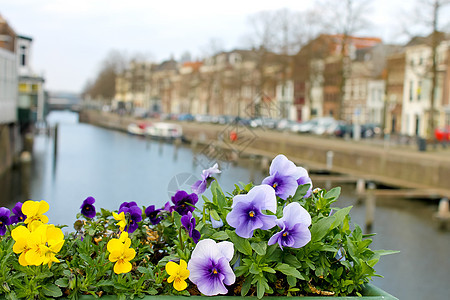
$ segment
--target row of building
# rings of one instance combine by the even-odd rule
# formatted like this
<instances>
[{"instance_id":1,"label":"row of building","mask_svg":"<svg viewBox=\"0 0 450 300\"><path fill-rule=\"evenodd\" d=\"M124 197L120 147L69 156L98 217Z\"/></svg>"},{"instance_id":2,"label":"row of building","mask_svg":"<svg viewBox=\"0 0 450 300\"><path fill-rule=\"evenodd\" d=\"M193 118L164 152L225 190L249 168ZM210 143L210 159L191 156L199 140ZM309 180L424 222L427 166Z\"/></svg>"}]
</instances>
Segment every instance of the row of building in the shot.
<instances>
[{"instance_id":1,"label":"row of building","mask_svg":"<svg viewBox=\"0 0 450 300\"><path fill-rule=\"evenodd\" d=\"M226 115L246 117L264 116L302 121L321 116L329 116L350 122L381 124L387 132L421 136L427 135L430 112L432 77L432 48L430 44L431 37L416 37L405 45L386 45L378 38L360 37L322 34L302 48L296 55L285 55L272 53L263 48L248 50L236 50L218 53L201 61L179 63L173 59L158 63L132 61L124 72L117 76L115 97L112 102L114 107L132 108L155 113ZM434 117L436 126L450 125L450 37L440 33L437 48L437 71L436 90L434 94Z\"/></svg>"},{"instance_id":2,"label":"row of building","mask_svg":"<svg viewBox=\"0 0 450 300\"><path fill-rule=\"evenodd\" d=\"M27 36L17 34L4 18L0 14L0 174L13 163L14 156L24 149L24 136L31 131L33 124L38 121L43 121L45 116L44 108L45 102L44 78L34 72L31 67L31 56L32 38Z\"/></svg>"}]
</instances>

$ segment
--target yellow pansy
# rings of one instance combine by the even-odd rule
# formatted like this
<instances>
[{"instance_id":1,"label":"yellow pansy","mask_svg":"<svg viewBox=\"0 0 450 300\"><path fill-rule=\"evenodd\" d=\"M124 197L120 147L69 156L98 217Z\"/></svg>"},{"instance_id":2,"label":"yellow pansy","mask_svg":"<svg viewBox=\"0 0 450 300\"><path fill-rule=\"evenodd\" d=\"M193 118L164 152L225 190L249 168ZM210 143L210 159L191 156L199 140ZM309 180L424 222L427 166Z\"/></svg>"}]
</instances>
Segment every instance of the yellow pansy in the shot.
<instances>
[{"instance_id":1,"label":"yellow pansy","mask_svg":"<svg viewBox=\"0 0 450 300\"><path fill-rule=\"evenodd\" d=\"M120 230L123 231L125 228L127 224L126 222L126 218L124 212L122 212L119 214L118 214L114 212L112 213L115 220L119 221L116 225L120 226Z\"/></svg>"},{"instance_id":2,"label":"yellow pansy","mask_svg":"<svg viewBox=\"0 0 450 300\"><path fill-rule=\"evenodd\" d=\"M168 262L165 267L166 271L170 276L167 280L168 283L174 282L173 286L177 291L181 291L187 288L187 284L185 281L189 276L190 272L187 269L187 262L182 259L181 258L179 266L176 262L170 261Z\"/></svg>"},{"instance_id":3,"label":"yellow pansy","mask_svg":"<svg viewBox=\"0 0 450 300\"><path fill-rule=\"evenodd\" d=\"M112 239L108 242L107 246L107 250L110 252L109 259L111 262L115 262L114 271L116 274L127 273L132 270L132 265L129 261L133 259L136 255L136 251L132 248L130 248L131 240L128 236L128 232L122 232L119 239Z\"/></svg>"},{"instance_id":4,"label":"yellow pansy","mask_svg":"<svg viewBox=\"0 0 450 300\"><path fill-rule=\"evenodd\" d=\"M54 226L54 225L50 225L47 227L46 236L47 240L48 252L46 252L44 257L43 264L48 264L49 268L50 268L53 262L57 263L60 261L56 258L55 254L59 252L61 249L64 243L64 235L61 229Z\"/></svg>"},{"instance_id":5,"label":"yellow pansy","mask_svg":"<svg viewBox=\"0 0 450 300\"><path fill-rule=\"evenodd\" d=\"M45 201L33 201L29 200L29 201L24 202L22 206L22 213L27 217L24 222L27 224L31 223L33 221L37 220L42 222L43 223L47 223L48 221L48 217L42 214L49 210L49 204Z\"/></svg>"},{"instance_id":6,"label":"yellow pansy","mask_svg":"<svg viewBox=\"0 0 450 300\"><path fill-rule=\"evenodd\" d=\"M47 240L47 236L46 234L48 225L44 224L32 231L28 237L27 245L29 249L24 256L26 260L29 265L37 265L35 266L41 265L44 261L46 253L50 251L46 244Z\"/></svg>"},{"instance_id":7,"label":"yellow pansy","mask_svg":"<svg viewBox=\"0 0 450 300\"><path fill-rule=\"evenodd\" d=\"M19 261L20 265L25 266L29 265L28 264L25 258L26 253L30 249L27 244L29 235L31 234L29 229L27 227L23 226L19 226L17 227L11 231L11 235L15 242L13 246L13 252L17 254L19 254L20 252Z\"/></svg>"}]
</instances>

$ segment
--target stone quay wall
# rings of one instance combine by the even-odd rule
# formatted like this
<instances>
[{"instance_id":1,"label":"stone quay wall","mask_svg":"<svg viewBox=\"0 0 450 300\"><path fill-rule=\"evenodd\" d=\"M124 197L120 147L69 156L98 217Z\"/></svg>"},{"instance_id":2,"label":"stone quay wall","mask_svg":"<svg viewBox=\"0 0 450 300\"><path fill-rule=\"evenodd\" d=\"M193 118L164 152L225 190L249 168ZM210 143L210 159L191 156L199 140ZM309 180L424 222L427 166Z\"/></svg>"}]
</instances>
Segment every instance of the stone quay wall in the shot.
<instances>
[{"instance_id":1,"label":"stone quay wall","mask_svg":"<svg viewBox=\"0 0 450 300\"><path fill-rule=\"evenodd\" d=\"M191 122L175 122L183 126L183 133L187 141L203 144L213 144L221 147L225 150L233 150L241 154L251 154L264 156L271 159L281 152L297 164L310 168L316 168L325 169L383 183L387 185L406 188L424 189L443 197L450 197L450 150L430 149L425 152L419 152L416 148L406 147L387 146L381 141L347 141L336 138L324 138L308 135L301 135L288 132L282 132L271 130L255 129L247 126L215 125L208 125ZM126 131L128 124L137 120L127 117L120 117L116 115L89 111L80 113L80 121L118 130ZM236 131L238 139L232 143L229 137L230 131Z\"/></svg>"}]
</instances>

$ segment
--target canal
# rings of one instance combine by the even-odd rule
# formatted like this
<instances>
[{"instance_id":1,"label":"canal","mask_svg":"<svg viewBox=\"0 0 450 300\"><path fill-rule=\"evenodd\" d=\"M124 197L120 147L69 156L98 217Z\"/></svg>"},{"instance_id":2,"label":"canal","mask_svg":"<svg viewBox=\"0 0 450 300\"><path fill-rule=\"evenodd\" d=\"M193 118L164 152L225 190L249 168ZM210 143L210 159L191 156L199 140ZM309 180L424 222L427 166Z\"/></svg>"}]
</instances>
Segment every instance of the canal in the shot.
<instances>
[{"instance_id":1,"label":"canal","mask_svg":"<svg viewBox=\"0 0 450 300\"><path fill-rule=\"evenodd\" d=\"M0 206L12 207L16 201L37 200L45 200L51 205L47 215L52 223L69 225L73 223L82 201L89 196L96 198L96 206L116 211L123 201L135 201L141 206L155 205L162 206L178 188L189 189L190 184L199 177L204 166L196 160L191 148L172 144L153 141L119 132L78 123L77 115L69 112L57 112L49 115L49 124L58 124L58 143L56 160L54 156L54 139L46 135L38 135L35 140L33 162L10 171L0 177ZM375 222L371 232L377 232L372 245L372 249L383 249L398 250L402 253L383 257L376 267L377 272L386 277L373 279L376 285L401 299L448 299L450 267L450 233L437 230L431 216L437 208L436 203L432 203L394 198L381 198L376 201ZM252 181L258 184L266 175L255 160L239 160L237 164L228 164L223 166L223 172L217 177L223 189L231 192L235 183ZM342 207L354 204L351 214L353 222L363 225L365 220L365 206L357 201L354 184L339 184L342 188L342 195L336 206ZM333 187L333 183L313 182L315 187Z\"/></svg>"}]
</instances>

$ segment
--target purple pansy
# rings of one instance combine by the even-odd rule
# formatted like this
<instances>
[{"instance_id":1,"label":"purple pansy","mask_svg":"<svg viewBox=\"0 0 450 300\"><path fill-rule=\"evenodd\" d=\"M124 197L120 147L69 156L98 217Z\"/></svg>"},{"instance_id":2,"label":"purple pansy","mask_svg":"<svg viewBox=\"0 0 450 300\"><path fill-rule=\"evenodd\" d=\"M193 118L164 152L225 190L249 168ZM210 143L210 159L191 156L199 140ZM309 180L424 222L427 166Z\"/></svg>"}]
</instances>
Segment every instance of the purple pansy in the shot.
<instances>
[{"instance_id":1,"label":"purple pansy","mask_svg":"<svg viewBox=\"0 0 450 300\"><path fill-rule=\"evenodd\" d=\"M142 210L137 206L136 202L125 202L120 205L120 207L118 213L124 212L124 213L127 217L127 225L125 229L128 233L133 233L138 227L138 222L142 221Z\"/></svg>"},{"instance_id":2,"label":"purple pansy","mask_svg":"<svg viewBox=\"0 0 450 300\"><path fill-rule=\"evenodd\" d=\"M173 210L177 211L180 215L185 215L189 212L193 212L195 209L195 205L198 201L198 197L196 193L189 194L184 191L180 190L171 198L174 205Z\"/></svg>"},{"instance_id":3,"label":"purple pansy","mask_svg":"<svg viewBox=\"0 0 450 300\"><path fill-rule=\"evenodd\" d=\"M94 218L96 214L96 210L93 204L94 204L95 200L93 197L87 197L83 202L80 208L81 210L82 215L83 215L88 218Z\"/></svg>"},{"instance_id":4,"label":"purple pansy","mask_svg":"<svg viewBox=\"0 0 450 300\"><path fill-rule=\"evenodd\" d=\"M272 215L266 215L262 213L263 210L267 210L276 213L276 207L277 203L274 189L266 185L260 185L252 188L248 194L238 195L233 198L232 211L227 215L226 220L230 226L236 228L236 234L244 238L249 238L253 236L253 231L258 228L265 230L272 228L276 225L276 216Z\"/></svg>"},{"instance_id":5,"label":"purple pansy","mask_svg":"<svg viewBox=\"0 0 450 300\"><path fill-rule=\"evenodd\" d=\"M170 201L167 201L164 206L163 210L164 210L170 213L173 211L174 211L174 207L175 206L171 205Z\"/></svg>"},{"instance_id":6,"label":"purple pansy","mask_svg":"<svg viewBox=\"0 0 450 300\"><path fill-rule=\"evenodd\" d=\"M296 167L298 168L300 173L300 177L297 180L298 185L310 184L310 186L307 192L304 197L306 198L309 197L312 193L312 181L310 177L309 176L308 172L305 168L301 167Z\"/></svg>"},{"instance_id":7,"label":"purple pansy","mask_svg":"<svg viewBox=\"0 0 450 300\"><path fill-rule=\"evenodd\" d=\"M196 220L193 216L191 212L188 212L187 214L181 217L181 222L184 227L187 231L190 237L193 239L194 243L198 243L199 238L200 240L201 235L199 231L195 229L196 224Z\"/></svg>"},{"instance_id":8,"label":"purple pansy","mask_svg":"<svg viewBox=\"0 0 450 300\"><path fill-rule=\"evenodd\" d=\"M155 209L155 205L151 205L145 209L145 213L148 218L149 218L151 223L154 225L159 224L161 221L161 217L158 216L159 212L163 211L161 210L163 209Z\"/></svg>"},{"instance_id":9,"label":"purple pansy","mask_svg":"<svg viewBox=\"0 0 450 300\"><path fill-rule=\"evenodd\" d=\"M11 225L10 214L11 213L9 209L4 207L0 207L0 236L2 236L6 233L7 227L7 225Z\"/></svg>"},{"instance_id":10,"label":"purple pansy","mask_svg":"<svg viewBox=\"0 0 450 300\"><path fill-rule=\"evenodd\" d=\"M196 246L192 253L191 258L188 263L188 269L190 273L189 279L194 283L202 294L209 296L213 296L219 294L227 294L228 291L225 285L232 285L235 281L236 277L229 263L233 257L234 251L234 247L231 242L225 241L217 243L210 239L206 239L200 241Z\"/></svg>"},{"instance_id":11,"label":"purple pansy","mask_svg":"<svg viewBox=\"0 0 450 300\"><path fill-rule=\"evenodd\" d=\"M15 214L10 217L11 224L15 224L20 222L24 222L26 218L26 215L23 214L21 209L23 203L21 202L17 202L13 208L12 211L13 214Z\"/></svg>"},{"instance_id":12,"label":"purple pansy","mask_svg":"<svg viewBox=\"0 0 450 300\"><path fill-rule=\"evenodd\" d=\"M124 202L120 205L118 213L122 212L122 211L126 212L125 210L138 205L137 204L137 203L133 201L129 202Z\"/></svg>"},{"instance_id":13,"label":"purple pansy","mask_svg":"<svg viewBox=\"0 0 450 300\"><path fill-rule=\"evenodd\" d=\"M310 196L312 188L312 184L310 177L309 179L308 173L305 169L301 167L297 167L293 162L287 159L284 155L280 154L275 157L272 162L270 168L269 172L270 176L266 177L262 182L262 184L266 184L271 186L275 189L276 195L283 199L287 199L287 198L294 195L299 185L309 183L311 184L310 188L305 196L306 197Z\"/></svg>"},{"instance_id":14,"label":"purple pansy","mask_svg":"<svg viewBox=\"0 0 450 300\"><path fill-rule=\"evenodd\" d=\"M281 198L286 199L290 196L294 195L296 190L298 186L297 180L293 177L289 176L285 176L278 172L275 172L274 174L267 177L262 181L262 184L265 184L270 186L275 190L275 194Z\"/></svg>"},{"instance_id":15,"label":"purple pansy","mask_svg":"<svg viewBox=\"0 0 450 300\"><path fill-rule=\"evenodd\" d=\"M311 224L311 218L308 212L298 203L294 202L287 205L283 210L283 217L276 222L281 231L273 235L268 241L268 245L272 245L278 243L281 249L283 249L283 247L300 248L306 245L311 239L311 234L308 228Z\"/></svg>"},{"instance_id":16,"label":"purple pansy","mask_svg":"<svg viewBox=\"0 0 450 300\"><path fill-rule=\"evenodd\" d=\"M195 193L200 194L204 193L210 181L215 180L212 176L213 174L217 174L222 172L218 169L218 165L217 162L214 166L208 169L203 170L201 175L202 179L203 180L199 180L196 182L191 186L191 190Z\"/></svg>"}]
</instances>

